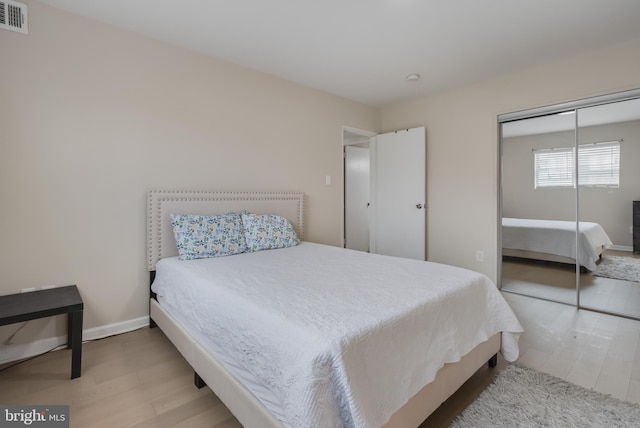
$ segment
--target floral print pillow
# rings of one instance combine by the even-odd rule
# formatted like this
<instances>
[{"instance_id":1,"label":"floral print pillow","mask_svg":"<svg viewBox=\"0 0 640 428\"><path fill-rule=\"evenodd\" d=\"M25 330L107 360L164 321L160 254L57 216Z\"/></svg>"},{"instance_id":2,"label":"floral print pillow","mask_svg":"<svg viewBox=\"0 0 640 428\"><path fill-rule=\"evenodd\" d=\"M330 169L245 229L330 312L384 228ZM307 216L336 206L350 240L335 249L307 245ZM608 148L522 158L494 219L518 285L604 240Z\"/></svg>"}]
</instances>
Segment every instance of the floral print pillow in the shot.
<instances>
[{"instance_id":1,"label":"floral print pillow","mask_svg":"<svg viewBox=\"0 0 640 428\"><path fill-rule=\"evenodd\" d=\"M225 256L245 252L246 244L240 215L236 213L227 213L227 214L211 216L172 214L170 216L180 260L189 260Z\"/></svg>"},{"instance_id":2,"label":"floral print pillow","mask_svg":"<svg viewBox=\"0 0 640 428\"><path fill-rule=\"evenodd\" d=\"M247 248L247 252L254 252L264 250L290 247L298 245L299 241L293 228L289 221L285 217L274 215L259 215L247 213L242 213L241 216L244 229Z\"/></svg>"}]
</instances>

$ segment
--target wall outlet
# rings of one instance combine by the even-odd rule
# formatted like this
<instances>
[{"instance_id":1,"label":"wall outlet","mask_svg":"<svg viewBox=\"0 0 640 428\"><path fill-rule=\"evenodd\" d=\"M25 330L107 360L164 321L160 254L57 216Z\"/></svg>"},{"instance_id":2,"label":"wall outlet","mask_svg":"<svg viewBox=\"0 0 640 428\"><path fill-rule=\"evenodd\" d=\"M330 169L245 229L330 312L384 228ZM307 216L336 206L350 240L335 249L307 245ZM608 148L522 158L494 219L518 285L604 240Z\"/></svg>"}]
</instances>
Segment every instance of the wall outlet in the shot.
<instances>
[{"instance_id":1,"label":"wall outlet","mask_svg":"<svg viewBox=\"0 0 640 428\"><path fill-rule=\"evenodd\" d=\"M485 261L484 260L484 251L480 250L477 250L476 253L476 261L481 262Z\"/></svg>"},{"instance_id":2,"label":"wall outlet","mask_svg":"<svg viewBox=\"0 0 640 428\"><path fill-rule=\"evenodd\" d=\"M21 289L21 293L24 293L36 291L36 288L32 287L28 288Z\"/></svg>"}]
</instances>

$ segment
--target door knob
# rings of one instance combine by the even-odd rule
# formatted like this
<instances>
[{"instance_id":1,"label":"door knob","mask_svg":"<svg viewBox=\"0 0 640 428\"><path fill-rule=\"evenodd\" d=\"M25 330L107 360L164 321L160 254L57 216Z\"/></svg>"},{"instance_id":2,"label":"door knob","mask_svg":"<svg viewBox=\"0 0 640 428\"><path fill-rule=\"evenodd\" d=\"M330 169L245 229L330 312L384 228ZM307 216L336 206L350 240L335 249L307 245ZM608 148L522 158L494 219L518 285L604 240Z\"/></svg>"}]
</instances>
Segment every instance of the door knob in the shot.
<instances>
[{"instance_id":1,"label":"door knob","mask_svg":"<svg viewBox=\"0 0 640 428\"><path fill-rule=\"evenodd\" d=\"M418 209L422 209L423 205L421 204L416 204L416 208Z\"/></svg>"}]
</instances>

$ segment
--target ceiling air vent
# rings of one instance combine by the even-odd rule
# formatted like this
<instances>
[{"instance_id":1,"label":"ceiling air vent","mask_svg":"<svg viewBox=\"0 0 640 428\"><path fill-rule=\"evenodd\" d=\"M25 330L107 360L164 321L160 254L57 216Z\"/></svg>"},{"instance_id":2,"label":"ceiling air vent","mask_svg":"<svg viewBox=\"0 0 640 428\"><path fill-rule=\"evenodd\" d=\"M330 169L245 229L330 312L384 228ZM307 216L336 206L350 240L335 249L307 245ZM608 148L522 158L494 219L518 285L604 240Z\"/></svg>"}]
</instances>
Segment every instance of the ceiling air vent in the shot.
<instances>
[{"instance_id":1,"label":"ceiling air vent","mask_svg":"<svg viewBox=\"0 0 640 428\"><path fill-rule=\"evenodd\" d=\"M27 7L26 5L12 0L0 0L0 29L4 29L21 33L28 34Z\"/></svg>"}]
</instances>

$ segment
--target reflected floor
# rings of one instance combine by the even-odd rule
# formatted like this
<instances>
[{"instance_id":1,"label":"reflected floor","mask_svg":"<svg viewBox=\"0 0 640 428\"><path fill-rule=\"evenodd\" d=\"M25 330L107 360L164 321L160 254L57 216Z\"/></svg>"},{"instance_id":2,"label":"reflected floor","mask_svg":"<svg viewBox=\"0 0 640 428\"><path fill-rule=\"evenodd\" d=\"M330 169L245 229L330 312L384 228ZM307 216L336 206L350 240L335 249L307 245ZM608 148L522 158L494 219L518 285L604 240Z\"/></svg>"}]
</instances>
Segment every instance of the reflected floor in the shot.
<instances>
[{"instance_id":1,"label":"reflected floor","mask_svg":"<svg viewBox=\"0 0 640 428\"><path fill-rule=\"evenodd\" d=\"M503 261L502 290L574 305L576 300L576 289L575 266L510 258ZM581 306L613 313L640 318L640 282L627 281L593 276L589 271L580 275L581 296L580 296ZM625 257L640 258L630 252L607 250L607 254Z\"/></svg>"}]
</instances>

